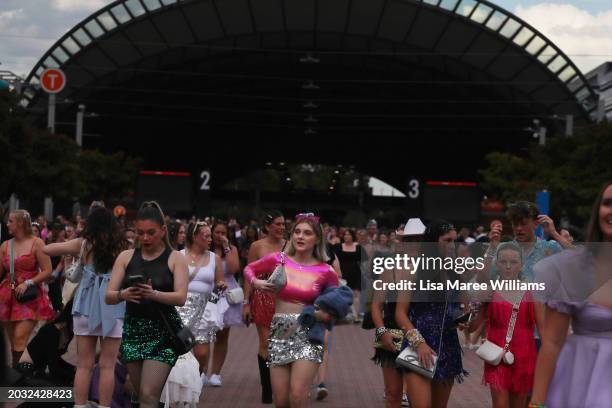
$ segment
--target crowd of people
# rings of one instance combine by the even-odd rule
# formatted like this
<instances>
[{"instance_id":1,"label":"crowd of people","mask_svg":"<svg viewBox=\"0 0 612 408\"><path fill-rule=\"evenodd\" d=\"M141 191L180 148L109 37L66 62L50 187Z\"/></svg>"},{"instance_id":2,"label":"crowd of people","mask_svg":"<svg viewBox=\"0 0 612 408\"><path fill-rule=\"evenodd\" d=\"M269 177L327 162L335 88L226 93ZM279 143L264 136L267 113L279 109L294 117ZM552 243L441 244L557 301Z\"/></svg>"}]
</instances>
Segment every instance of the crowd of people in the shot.
<instances>
[{"instance_id":1,"label":"crowd of people","mask_svg":"<svg viewBox=\"0 0 612 408\"><path fill-rule=\"evenodd\" d=\"M372 219L362 228L330 225L311 212L288 217L278 211L267 211L261 220L251 220L242 227L234 218L226 222L216 218L181 220L167 217L156 202L144 202L133 220L118 219L100 202L93 202L86 218L67 219L61 216L48 223L42 215L34 221L26 210L13 210L3 222L8 229L0 248L0 316L11 361L6 361L6 383L74 386L74 406L124 407L197 406L203 387L223 387L222 372L228 353L232 328L255 324L259 342L257 353L262 403L293 408L307 406L314 386L316 400L326 399L329 391L324 380L331 365L328 350L335 324L351 322L374 332L372 361L381 368L385 407L447 407L453 387L469 375L462 362L463 349L473 349L484 362L483 384L489 387L493 407L612 407L612 392L607 383L612 355L612 289L609 284L612 252L602 244L612 241L612 183L606 184L596 198L583 245L574 242L567 230L557 230L551 217L541 214L534 203L518 202L507 206L507 219L492 221L489 226L456 228L450 221L410 219L403 225L386 229ZM412 280L477 282L503 281L544 282L546 289L538 293L512 288L485 291L445 290L434 295L408 291L372 290L372 259L398 253L412 256L481 257L485 266L461 272L387 269L379 278L388 283ZM77 346L76 362L66 358L71 343ZM544 239L535 234L541 226Z\"/></svg>"}]
</instances>

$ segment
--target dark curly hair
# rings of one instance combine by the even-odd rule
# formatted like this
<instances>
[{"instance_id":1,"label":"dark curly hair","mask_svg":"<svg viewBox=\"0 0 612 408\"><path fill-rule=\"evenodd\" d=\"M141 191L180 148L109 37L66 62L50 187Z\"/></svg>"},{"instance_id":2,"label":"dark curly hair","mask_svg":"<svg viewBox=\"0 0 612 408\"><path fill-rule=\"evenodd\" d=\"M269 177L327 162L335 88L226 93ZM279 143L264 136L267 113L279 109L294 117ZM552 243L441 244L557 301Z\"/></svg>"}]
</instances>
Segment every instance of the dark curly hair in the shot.
<instances>
[{"instance_id":1,"label":"dark curly hair","mask_svg":"<svg viewBox=\"0 0 612 408\"><path fill-rule=\"evenodd\" d=\"M81 236L88 241L88 243L91 248L90 251L93 255L93 259L96 273L101 274L107 273L112 267L115 260L121 251L127 248L127 241L117 221L111 211L102 207L94 207L91 211L87 218L86 226Z\"/></svg>"}]
</instances>

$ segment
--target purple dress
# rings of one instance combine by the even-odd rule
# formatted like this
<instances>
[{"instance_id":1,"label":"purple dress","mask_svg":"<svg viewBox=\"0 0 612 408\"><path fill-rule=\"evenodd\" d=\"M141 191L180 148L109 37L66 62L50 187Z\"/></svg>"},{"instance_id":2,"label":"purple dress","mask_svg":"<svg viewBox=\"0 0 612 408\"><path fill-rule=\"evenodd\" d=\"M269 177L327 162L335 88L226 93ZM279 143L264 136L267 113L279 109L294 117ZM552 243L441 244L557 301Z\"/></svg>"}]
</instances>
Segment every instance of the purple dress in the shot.
<instances>
[{"instance_id":1,"label":"purple dress","mask_svg":"<svg viewBox=\"0 0 612 408\"><path fill-rule=\"evenodd\" d=\"M224 328L235 326L239 326L243 325L242 318L242 304L236 304L234 305L230 305L228 310L224 313ZM222 266L224 274L224 280L227 285L228 290L235 288L239 286L236 280L234 275L227 272L227 264L225 260L226 259L222 259Z\"/></svg>"},{"instance_id":2,"label":"purple dress","mask_svg":"<svg viewBox=\"0 0 612 408\"><path fill-rule=\"evenodd\" d=\"M578 408L583 407L595 408L612 407L612 387L609 382L612 377L612 309L600 306L588 301L589 297L594 291L594 263L592 253L583 247L573 250L567 250L543 260L535 265L536 280L546 284L545 291L539 293L540 299L548 306L562 313L570 315L573 334L568 335L558 358L554 375L549 387L546 404L549 408L566 407Z\"/></svg>"}]
</instances>

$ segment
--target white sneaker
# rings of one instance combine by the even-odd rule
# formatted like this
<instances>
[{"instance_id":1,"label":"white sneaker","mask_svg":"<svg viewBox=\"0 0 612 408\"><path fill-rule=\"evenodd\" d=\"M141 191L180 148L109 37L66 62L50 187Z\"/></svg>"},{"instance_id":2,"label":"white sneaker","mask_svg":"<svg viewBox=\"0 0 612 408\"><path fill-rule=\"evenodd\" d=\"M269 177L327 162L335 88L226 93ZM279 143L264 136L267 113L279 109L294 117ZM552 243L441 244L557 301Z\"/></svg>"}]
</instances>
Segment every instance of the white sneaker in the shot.
<instances>
[{"instance_id":1,"label":"white sneaker","mask_svg":"<svg viewBox=\"0 0 612 408\"><path fill-rule=\"evenodd\" d=\"M221 376L217 374L213 374L208 380L209 384L214 387L222 387Z\"/></svg>"},{"instance_id":2,"label":"white sneaker","mask_svg":"<svg viewBox=\"0 0 612 408\"><path fill-rule=\"evenodd\" d=\"M201 377L202 386L206 386L210 383L209 379L206 374L207 373L203 373L202 372Z\"/></svg>"}]
</instances>

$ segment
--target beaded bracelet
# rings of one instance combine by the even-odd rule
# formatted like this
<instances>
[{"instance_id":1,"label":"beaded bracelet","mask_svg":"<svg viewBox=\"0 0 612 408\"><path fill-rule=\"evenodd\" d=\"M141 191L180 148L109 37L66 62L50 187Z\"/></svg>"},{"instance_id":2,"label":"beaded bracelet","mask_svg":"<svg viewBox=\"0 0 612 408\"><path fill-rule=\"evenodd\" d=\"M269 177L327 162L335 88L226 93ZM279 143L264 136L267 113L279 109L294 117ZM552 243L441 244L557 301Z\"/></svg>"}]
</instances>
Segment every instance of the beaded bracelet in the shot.
<instances>
[{"instance_id":1,"label":"beaded bracelet","mask_svg":"<svg viewBox=\"0 0 612 408\"><path fill-rule=\"evenodd\" d=\"M530 402L528 406L528 408L547 408L546 405L532 402Z\"/></svg>"},{"instance_id":2,"label":"beaded bracelet","mask_svg":"<svg viewBox=\"0 0 612 408\"><path fill-rule=\"evenodd\" d=\"M405 332L405 337L409 345L414 349L415 349L421 344L425 342L425 340L418 330L418 329L414 328Z\"/></svg>"}]
</instances>

